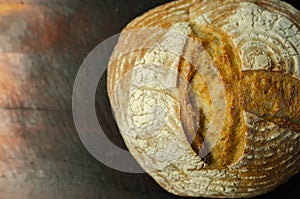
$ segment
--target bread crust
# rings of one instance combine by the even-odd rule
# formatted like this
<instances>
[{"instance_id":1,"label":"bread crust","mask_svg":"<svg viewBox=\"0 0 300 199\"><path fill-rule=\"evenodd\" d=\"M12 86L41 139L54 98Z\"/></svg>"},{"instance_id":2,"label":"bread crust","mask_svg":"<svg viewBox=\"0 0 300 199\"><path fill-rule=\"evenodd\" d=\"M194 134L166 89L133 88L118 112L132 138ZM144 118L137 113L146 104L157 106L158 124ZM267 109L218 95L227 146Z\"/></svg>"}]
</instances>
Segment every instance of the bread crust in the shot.
<instances>
[{"instance_id":1,"label":"bread crust","mask_svg":"<svg viewBox=\"0 0 300 199\"><path fill-rule=\"evenodd\" d=\"M145 136L139 135L139 130L119 125L120 131L127 147L144 170L151 175L158 184L171 193L183 196L228 198L251 197L271 191L283 183L300 170L300 142L300 12L285 2L274 0L219 0L215 1L179 0L164 5L151 10L129 23L122 33L109 63L107 84L108 94L118 122L130 119L131 123L126 125L138 125L141 130L149 124L155 133ZM164 112L164 123L156 123L148 118L150 107L160 105ZM215 134L216 142L205 138L209 136L211 122L219 134ZM213 145L207 154L202 151L205 146ZM206 67L210 67L212 72L203 73ZM169 72L162 65L175 72ZM163 85L167 78L167 84ZM156 78L161 75L161 79Z\"/></svg>"}]
</instances>

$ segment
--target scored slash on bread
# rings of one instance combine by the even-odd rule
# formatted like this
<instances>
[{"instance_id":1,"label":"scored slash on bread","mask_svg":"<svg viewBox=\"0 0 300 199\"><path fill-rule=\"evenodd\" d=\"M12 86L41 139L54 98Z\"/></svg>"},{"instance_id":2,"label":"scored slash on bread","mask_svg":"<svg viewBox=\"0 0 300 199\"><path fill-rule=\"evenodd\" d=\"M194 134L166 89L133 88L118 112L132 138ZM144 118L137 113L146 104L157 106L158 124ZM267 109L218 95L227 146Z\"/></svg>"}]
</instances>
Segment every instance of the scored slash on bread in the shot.
<instances>
[{"instance_id":1,"label":"scored slash on bread","mask_svg":"<svg viewBox=\"0 0 300 199\"><path fill-rule=\"evenodd\" d=\"M166 4L150 11L132 21L123 31L109 63L107 84L109 97L118 123L122 120L138 122L124 129L119 126L121 134L129 150L144 170L152 176L156 182L169 192L182 196L207 197L250 197L265 193L274 189L300 170L299 152L300 128L300 12L284 2L275 0L221 0L213 1L181 0ZM156 101L166 113L165 120L149 137L141 136L135 125L147 125L152 122L148 116ZM170 78L156 78L170 69ZM159 86L160 81L170 81L166 89ZM147 79L146 69L152 76ZM132 98L137 92L139 97ZM174 91L170 96L168 91Z\"/></svg>"}]
</instances>

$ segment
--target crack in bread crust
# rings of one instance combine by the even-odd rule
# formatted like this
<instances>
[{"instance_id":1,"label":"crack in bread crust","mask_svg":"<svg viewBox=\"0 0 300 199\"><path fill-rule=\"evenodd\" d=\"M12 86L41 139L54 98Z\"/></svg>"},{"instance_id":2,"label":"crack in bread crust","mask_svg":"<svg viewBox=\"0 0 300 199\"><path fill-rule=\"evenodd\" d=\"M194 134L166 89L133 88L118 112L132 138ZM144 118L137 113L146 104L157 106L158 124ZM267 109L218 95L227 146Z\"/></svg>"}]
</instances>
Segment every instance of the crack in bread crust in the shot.
<instances>
[{"instance_id":1,"label":"crack in bread crust","mask_svg":"<svg viewBox=\"0 0 300 199\"><path fill-rule=\"evenodd\" d=\"M240 97L245 110L254 114L269 121L271 121L282 127L289 128L297 132L300 132L300 87L299 80L291 77L290 75L284 75L278 72L274 72L270 73L265 71L244 71L243 76L240 82L240 87L239 89ZM261 106L257 106L258 103Z\"/></svg>"},{"instance_id":2,"label":"crack in bread crust","mask_svg":"<svg viewBox=\"0 0 300 199\"><path fill-rule=\"evenodd\" d=\"M206 0L179 0L154 9L139 17L129 24L125 29L114 52L108 70L108 92L112 104L117 103L119 99L114 94L115 87L126 73L143 63L165 64L179 72L181 77L189 83L192 88L194 95L189 95L188 87L177 80L176 85L179 94L176 99L178 104L174 108L173 120L174 128L162 129L159 135L145 139L128 137L125 131L121 133L129 150L145 170L163 187L168 191L178 195L200 197L250 197L271 191L299 171L300 159L300 143L299 125L300 101L299 46L300 12L283 2L275 0L218 0L214 1ZM167 32L151 29L151 34L143 33L133 36L125 32L140 28L155 27L166 29L173 29L175 24L185 28L177 30L202 44L202 49L195 49L188 42L184 43L173 41L175 48L181 49L184 57L197 57L195 63L201 63L201 53L203 49L211 56L222 78L226 93L227 106L226 111L226 118L220 140L211 151L207 162L199 158L198 154L206 135L206 127L210 120L214 120L211 91L204 78L188 60L159 50L142 48L148 46L154 46L155 42L162 43ZM123 54L130 45L137 45L137 50ZM176 157L166 164L168 154ZM193 141L194 135L198 135L190 147L189 141ZM200 111L199 115L192 113ZM135 40L135 44L128 42ZM170 41L164 44L169 45Z\"/></svg>"},{"instance_id":3,"label":"crack in bread crust","mask_svg":"<svg viewBox=\"0 0 300 199\"><path fill-rule=\"evenodd\" d=\"M209 54L219 71L225 86L227 102L227 106L228 107L226 114L226 119L221 136L218 142L211 152L211 158L212 158L210 166L212 168L219 167L225 167L237 161L242 154L245 145L244 138L244 133L245 129L242 118L242 114L238 96L238 83L240 76L240 72L239 68L240 62L238 54L234 49L233 45L229 38L223 33L212 28L206 27L198 27L194 26L193 29L198 40L202 43L204 48ZM193 92L198 93L200 89L195 87ZM190 49L190 53L198 53L194 49Z\"/></svg>"}]
</instances>

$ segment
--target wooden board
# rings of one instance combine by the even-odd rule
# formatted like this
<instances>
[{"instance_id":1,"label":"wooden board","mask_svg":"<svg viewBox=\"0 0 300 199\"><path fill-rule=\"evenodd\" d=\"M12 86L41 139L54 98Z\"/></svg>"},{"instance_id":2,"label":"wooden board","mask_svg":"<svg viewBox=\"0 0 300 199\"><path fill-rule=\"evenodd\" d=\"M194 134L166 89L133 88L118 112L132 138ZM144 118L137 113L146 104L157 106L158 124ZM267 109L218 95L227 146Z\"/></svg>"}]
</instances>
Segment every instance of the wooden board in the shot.
<instances>
[{"instance_id":1,"label":"wooden board","mask_svg":"<svg viewBox=\"0 0 300 199\"><path fill-rule=\"evenodd\" d=\"M23 198L120 198L179 198L168 193L161 188L146 174L130 174L117 171L107 167L95 160L87 151L82 144L76 132L72 116L72 103L71 99L73 84L78 68L88 53L100 42L117 33L131 20L149 9L161 4L168 2L168 0L86 0L2 0L0 4L0 195L0 199ZM113 126L113 122L108 100L106 95L100 94L97 99L98 120L102 120L101 114L105 114L106 118L111 118L105 123L111 123L111 132L106 134L118 146L125 148L124 144L117 130ZM294 195L299 192L297 189L300 182L299 173L287 183L273 192L257 198L275 198L283 195L287 197ZM106 83L104 76L98 87L98 93L105 93ZM296 6L296 2L288 1Z\"/></svg>"}]
</instances>

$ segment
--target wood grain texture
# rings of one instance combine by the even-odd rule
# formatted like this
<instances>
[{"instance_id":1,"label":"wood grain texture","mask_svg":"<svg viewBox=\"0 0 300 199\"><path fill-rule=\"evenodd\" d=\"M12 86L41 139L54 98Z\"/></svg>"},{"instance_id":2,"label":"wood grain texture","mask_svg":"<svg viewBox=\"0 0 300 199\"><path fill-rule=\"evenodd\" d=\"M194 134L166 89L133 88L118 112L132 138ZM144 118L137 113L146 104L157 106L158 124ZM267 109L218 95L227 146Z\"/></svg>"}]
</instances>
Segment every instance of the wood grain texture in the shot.
<instances>
[{"instance_id":1,"label":"wood grain texture","mask_svg":"<svg viewBox=\"0 0 300 199\"><path fill-rule=\"evenodd\" d=\"M71 92L76 73L81 63L89 51L106 38L117 33L131 20L154 6L168 2L165 0L149 0L145 1L135 0L85 0L0 0L0 7L0 141L0 198L6 199L33 198L110 198L114 199L125 198L182 198L167 193L156 184L147 174L128 174L116 171L106 167L91 157L79 140L73 122L71 110ZM102 120L101 114L105 113L107 118L112 118L106 125L108 137L120 147L125 147L119 133L114 127L109 102L103 94L106 90L106 75L99 85L99 96L98 101L100 122L107 122ZM286 184L275 191L258 198L275 198L282 195L289 197L298 193L299 175L297 175Z\"/></svg>"},{"instance_id":2,"label":"wood grain texture","mask_svg":"<svg viewBox=\"0 0 300 199\"><path fill-rule=\"evenodd\" d=\"M27 0L21 1L0 1L0 135L0 198L6 199L23 198L141 198L152 198L157 193L165 197L171 197L154 184L150 178L145 175L126 174L106 167L92 157L83 146L77 134L72 117L71 100L73 83L78 69L88 52L106 38L115 34L130 20L137 15L154 6L165 1L149 1L142 3L138 1L84 1L70 0L64 1L48 0ZM106 100L105 92L101 91L101 95ZM110 107L108 103L104 106Z\"/></svg>"}]
</instances>

